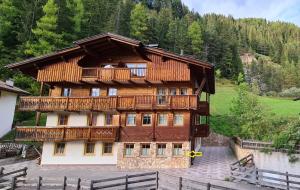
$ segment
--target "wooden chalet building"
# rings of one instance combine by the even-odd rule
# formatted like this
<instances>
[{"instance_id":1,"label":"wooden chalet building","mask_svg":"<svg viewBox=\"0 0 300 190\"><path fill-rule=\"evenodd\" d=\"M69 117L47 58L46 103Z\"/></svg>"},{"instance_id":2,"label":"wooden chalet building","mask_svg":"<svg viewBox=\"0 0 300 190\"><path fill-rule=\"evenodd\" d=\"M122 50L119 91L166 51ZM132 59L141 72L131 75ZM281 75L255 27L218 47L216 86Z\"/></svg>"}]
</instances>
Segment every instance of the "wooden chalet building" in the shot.
<instances>
[{"instance_id":1,"label":"wooden chalet building","mask_svg":"<svg viewBox=\"0 0 300 190\"><path fill-rule=\"evenodd\" d=\"M214 67L210 64L185 56L172 53L159 48L147 46L136 40L109 33L90 37L74 42L73 46L56 52L15 63L9 65L8 68L16 69L37 79L41 84L41 96L26 96L20 98L18 109L22 111L37 111L37 117L36 126L28 127L16 127L16 141L43 141L43 150L41 164L112 164L122 168L185 168L190 166L192 160L184 153L199 148L200 138L209 136L209 95L215 93ZM47 113L46 126L39 126L39 117L41 112ZM43 89L45 85L50 87L49 93L45 94Z\"/></svg>"}]
</instances>

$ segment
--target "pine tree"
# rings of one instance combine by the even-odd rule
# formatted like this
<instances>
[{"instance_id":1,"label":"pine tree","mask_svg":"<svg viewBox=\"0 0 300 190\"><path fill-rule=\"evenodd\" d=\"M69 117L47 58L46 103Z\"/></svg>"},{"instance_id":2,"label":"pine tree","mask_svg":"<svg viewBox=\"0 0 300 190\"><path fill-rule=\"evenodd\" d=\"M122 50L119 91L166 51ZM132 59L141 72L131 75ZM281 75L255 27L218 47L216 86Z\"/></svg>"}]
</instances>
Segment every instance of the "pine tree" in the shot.
<instances>
[{"instance_id":1,"label":"pine tree","mask_svg":"<svg viewBox=\"0 0 300 190\"><path fill-rule=\"evenodd\" d=\"M202 36L201 27L199 23L200 22L195 21L189 26L188 31L188 35L191 40L192 50L193 54L197 57L200 58L201 56L202 45L203 43Z\"/></svg>"},{"instance_id":2,"label":"pine tree","mask_svg":"<svg viewBox=\"0 0 300 190\"><path fill-rule=\"evenodd\" d=\"M40 18L37 22L37 27L31 31L34 33L35 41L29 41L26 45L27 49L25 51L26 54L36 56L54 51L56 48L60 48L61 47L63 43L62 36L61 34L56 33L57 29L57 23L58 17L57 19L58 8L54 0L48 0L44 7L43 8L44 16Z\"/></svg>"},{"instance_id":3,"label":"pine tree","mask_svg":"<svg viewBox=\"0 0 300 190\"><path fill-rule=\"evenodd\" d=\"M131 13L130 22L130 31L131 37L142 41L146 43L148 42L147 35L146 37L146 32L148 29L147 25L147 21L148 17L146 8L140 3L138 5L137 3Z\"/></svg>"}]
</instances>

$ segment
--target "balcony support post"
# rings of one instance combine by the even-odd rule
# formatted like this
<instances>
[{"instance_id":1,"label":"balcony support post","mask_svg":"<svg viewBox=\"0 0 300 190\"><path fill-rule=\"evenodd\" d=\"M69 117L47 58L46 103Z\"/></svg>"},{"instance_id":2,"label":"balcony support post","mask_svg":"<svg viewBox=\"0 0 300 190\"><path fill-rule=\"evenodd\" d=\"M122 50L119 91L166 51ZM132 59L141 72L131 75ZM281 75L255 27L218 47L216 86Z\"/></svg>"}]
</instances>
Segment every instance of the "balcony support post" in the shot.
<instances>
[{"instance_id":1,"label":"balcony support post","mask_svg":"<svg viewBox=\"0 0 300 190\"><path fill-rule=\"evenodd\" d=\"M153 117L153 125L152 123L153 132L151 133L153 133L152 137L152 141L155 141L156 139L156 132L157 118L157 113L155 110Z\"/></svg>"},{"instance_id":2,"label":"balcony support post","mask_svg":"<svg viewBox=\"0 0 300 190\"><path fill-rule=\"evenodd\" d=\"M40 97L39 99L38 110L40 109L41 100L42 94L43 96L44 86L44 82L41 82L40 85L40 89L39 93ZM35 121L35 125L38 126L39 126L41 114L41 112L37 111L36 114Z\"/></svg>"}]
</instances>

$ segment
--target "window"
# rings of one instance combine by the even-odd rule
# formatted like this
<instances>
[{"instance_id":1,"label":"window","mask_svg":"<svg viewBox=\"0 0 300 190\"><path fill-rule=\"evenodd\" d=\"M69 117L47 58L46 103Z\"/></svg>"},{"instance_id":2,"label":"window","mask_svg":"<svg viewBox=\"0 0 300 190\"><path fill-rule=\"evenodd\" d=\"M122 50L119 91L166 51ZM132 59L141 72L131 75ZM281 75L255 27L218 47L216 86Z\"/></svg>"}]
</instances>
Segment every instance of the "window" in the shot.
<instances>
[{"instance_id":1,"label":"window","mask_svg":"<svg viewBox=\"0 0 300 190\"><path fill-rule=\"evenodd\" d=\"M157 104L161 104L159 105L163 104L166 104L167 102L166 94L167 94L166 88L158 88L157 91Z\"/></svg>"},{"instance_id":2,"label":"window","mask_svg":"<svg viewBox=\"0 0 300 190\"><path fill-rule=\"evenodd\" d=\"M97 126L97 115L98 117L97 113L92 113L88 115L88 125L91 126Z\"/></svg>"},{"instance_id":3,"label":"window","mask_svg":"<svg viewBox=\"0 0 300 190\"><path fill-rule=\"evenodd\" d=\"M164 156L166 153L166 144L157 144L157 155L160 156Z\"/></svg>"},{"instance_id":4,"label":"window","mask_svg":"<svg viewBox=\"0 0 300 190\"><path fill-rule=\"evenodd\" d=\"M183 124L183 114L175 114L174 117L174 125L182 126Z\"/></svg>"},{"instance_id":5,"label":"window","mask_svg":"<svg viewBox=\"0 0 300 190\"><path fill-rule=\"evenodd\" d=\"M176 95L177 93L176 92L176 88L170 88L169 90L169 94L172 95Z\"/></svg>"},{"instance_id":6,"label":"window","mask_svg":"<svg viewBox=\"0 0 300 190\"><path fill-rule=\"evenodd\" d=\"M151 114L143 114L143 118L142 123L144 125L151 125L151 118L152 120Z\"/></svg>"},{"instance_id":7,"label":"window","mask_svg":"<svg viewBox=\"0 0 300 190\"><path fill-rule=\"evenodd\" d=\"M92 88L90 93L92 94L89 94L93 97L96 97L100 96L100 88Z\"/></svg>"},{"instance_id":8,"label":"window","mask_svg":"<svg viewBox=\"0 0 300 190\"><path fill-rule=\"evenodd\" d=\"M105 125L112 125L113 119L113 115L108 113L105 115Z\"/></svg>"},{"instance_id":9,"label":"window","mask_svg":"<svg viewBox=\"0 0 300 190\"><path fill-rule=\"evenodd\" d=\"M113 152L113 143L103 143L103 154L112 154Z\"/></svg>"},{"instance_id":10,"label":"window","mask_svg":"<svg viewBox=\"0 0 300 190\"><path fill-rule=\"evenodd\" d=\"M149 156L150 154L150 144L142 144L141 147L141 155L144 156Z\"/></svg>"},{"instance_id":11,"label":"window","mask_svg":"<svg viewBox=\"0 0 300 190\"><path fill-rule=\"evenodd\" d=\"M117 94L117 89L115 88L109 88L108 91L108 96L116 96Z\"/></svg>"},{"instance_id":12,"label":"window","mask_svg":"<svg viewBox=\"0 0 300 190\"><path fill-rule=\"evenodd\" d=\"M71 88L63 88L62 90L62 94L60 94L64 97L69 97L71 94Z\"/></svg>"},{"instance_id":13,"label":"window","mask_svg":"<svg viewBox=\"0 0 300 190\"><path fill-rule=\"evenodd\" d=\"M158 114L158 125L161 126L167 126L168 116L168 114Z\"/></svg>"},{"instance_id":14,"label":"window","mask_svg":"<svg viewBox=\"0 0 300 190\"><path fill-rule=\"evenodd\" d=\"M65 143L55 143L54 154L55 155L63 155L65 151Z\"/></svg>"},{"instance_id":15,"label":"window","mask_svg":"<svg viewBox=\"0 0 300 190\"><path fill-rule=\"evenodd\" d=\"M68 115L64 114L60 114L62 115L58 115L58 126L66 126L68 122Z\"/></svg>"},{"instance_id":16,"label":"window","mask_svg":"<svg viewBox=\"0 0 300 190\"><path fill-rule=\"evenodd\" d=\"M175 156L182 155L182 144L173 144L173 155Z\"/></svg>"},{"instance_id":17,"label":"window","mask_svg":"<svg viewBox=\"0 0 300 190\"><path fill-rule=\"evenodd\" d=\"M95 143L94 143L88 142L90 143L86 143L85 146L84 154L87 155L89 155L94 154L95 150Z\"/></svg>"},{"instance_id":18,"label":"window","mask_svg":"<svg viewBox=\"0 0 300 190\"><path fill-rule=\"evenodd\" d=\"M144 77L146 73L146 64L127 64L127 66L130 70L131 76L134 77Z\"/></svg>"},{"instance_id":19,"label":"window","mask_svg":"<svg viewBox=\"0 0 300 190\"><path fill-rule=\"evenodd\" d=\"M134 145L135 144L125 144L125 148L124 155L127 156L132 156L133 155Z\"/></svg>"},{"instance_id":20,"label":"window","mask_svg":"<svg viewBox=\"0 0 300 190\"><path fill-rule=\"evenodd\" d=\"M127 114L127 118L126 125L133 126L137 125L136 124L136 114Z\"/></svg>"},{"instance_id":21,"label":"window","mask_svg":"<svg viewBox=\"0 0 300 190\"><path fill-rule=\"evenodd\" d=\"M187 95L187 88L180 88L180 95Z\"/></svg>"}]
</instances>

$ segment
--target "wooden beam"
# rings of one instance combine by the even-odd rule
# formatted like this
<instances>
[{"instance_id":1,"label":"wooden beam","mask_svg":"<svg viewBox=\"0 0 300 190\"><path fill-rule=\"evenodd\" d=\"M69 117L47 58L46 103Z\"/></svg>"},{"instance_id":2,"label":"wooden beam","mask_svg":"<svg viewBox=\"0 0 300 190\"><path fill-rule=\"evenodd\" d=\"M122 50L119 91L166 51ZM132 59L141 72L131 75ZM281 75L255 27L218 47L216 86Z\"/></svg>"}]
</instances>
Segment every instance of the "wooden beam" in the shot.
<instances>
[{"instance_id":1,"label":"wooden beam","mask_svg":"<svg viewBox=\"0 0 300 190\"><path fill-rule=\"evenodd\" d=\"M151 61L146 55L145 52L143 52L140 48L136 47L132 47L133 52L144 59L144 60Z\"/></svg>"},{"instance_id":2,"label":"wooden beam","mask_svg":"<svg viewBox=\"0 0 300 190\"><path fill-rule=\"evenodd\" d=\"M144 80L146 84L151 85L153 84L149 81L145 79L146 80Z\"/></svg>"},{"instance_id":3,"label":"wooden beam","mask_svg":"<svg viewBox=\"0 0 300 190\"><path fill-rule=\"evenodd\" d=\"M196 92L196 95L198 95L202 93L203 88L206 83L207 80L205 76L202 80L200 85Z\"/></svg>"},{"instance_id":4,"label":"wooden beam","mask_svg":"<svg viewBox=\"0 0 300 190\"><path fill-rule=\"evenodd\" d=\"M96 58L100 58L100 56L94 51L90 49L85 46L83 46L83 48L86 54L87 53L89 55L90 55Z\"/></svg>"},{"instance_id":5,"label":"wooden beam","mask_svg":"<svg viewBox=\"0 0 300 190\"><path fill-rule=\"evenodd\" d=\"M137 83L131 80L128 80L129 83L136 85Z\"/></svg>"}]
</instances>

